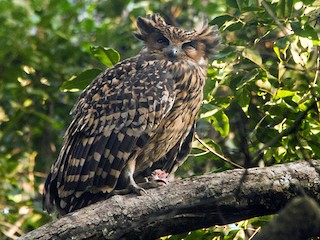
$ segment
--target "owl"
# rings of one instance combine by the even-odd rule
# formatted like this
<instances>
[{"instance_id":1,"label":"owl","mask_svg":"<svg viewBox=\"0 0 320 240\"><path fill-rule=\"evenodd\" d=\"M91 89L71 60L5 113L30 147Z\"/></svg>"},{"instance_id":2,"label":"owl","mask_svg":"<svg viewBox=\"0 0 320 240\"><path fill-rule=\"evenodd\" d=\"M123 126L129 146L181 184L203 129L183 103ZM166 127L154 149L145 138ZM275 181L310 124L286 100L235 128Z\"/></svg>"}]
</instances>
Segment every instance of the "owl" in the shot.
<instances>
[{"instance_id":1,"label":"owl","mask_svg":"<svg viewBox=\"0 0 320 240\"><path fill-rule=\"evenodd\" d=\"M142 41L144 46L139 54L121 62L106 70L93 80L80 96L72 111L73 119L65 134L63 147L46 180L44 188L43 203L44 210L51 213L57 210L59 215L63 215L109 197L114 194L123 190L140 194L145 193L144 186L155 186L165 184L167 179L186 158L190 151L195 129L195 118L202 102L203 90L206 78L208 56L214 54L220 39L217 29L211 26L205 21L192 31L187 31L177 27L167 24L162 17L157 14L152 14L144 18L140 17L136 20L138 30L135 34L136 38Z\"/></svg>"}]
</instances>

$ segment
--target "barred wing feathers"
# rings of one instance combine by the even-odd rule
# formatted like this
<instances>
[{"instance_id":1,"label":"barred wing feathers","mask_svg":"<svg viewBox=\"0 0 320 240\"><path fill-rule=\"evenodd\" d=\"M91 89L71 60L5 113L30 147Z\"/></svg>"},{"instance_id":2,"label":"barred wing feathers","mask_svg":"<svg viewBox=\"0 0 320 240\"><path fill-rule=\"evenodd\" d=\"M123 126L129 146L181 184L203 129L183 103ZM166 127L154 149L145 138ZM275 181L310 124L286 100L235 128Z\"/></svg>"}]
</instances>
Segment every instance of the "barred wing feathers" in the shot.
<instances>
[{"instance_id":1,"label":"barred wing feathers","mask_svg":"<svg viewBox=\"0 0 320 240\"><path fill-rule=\"evenodd\" d=\"M53 166L45 184L44 208L49 212L54 211L54 206L62 214L82 207L96 201L104 194L110 193L115 187L122 171L127 162L137 150L145 145L147 140L173 105L175 97L173 90L174 80L168 71L165 61L147 60L136 57L122 62L107 70L95 79L84 91L80 96L72 112L73 120L66 132L64 145L56 162Z\"/></svg>"}]
</instances>

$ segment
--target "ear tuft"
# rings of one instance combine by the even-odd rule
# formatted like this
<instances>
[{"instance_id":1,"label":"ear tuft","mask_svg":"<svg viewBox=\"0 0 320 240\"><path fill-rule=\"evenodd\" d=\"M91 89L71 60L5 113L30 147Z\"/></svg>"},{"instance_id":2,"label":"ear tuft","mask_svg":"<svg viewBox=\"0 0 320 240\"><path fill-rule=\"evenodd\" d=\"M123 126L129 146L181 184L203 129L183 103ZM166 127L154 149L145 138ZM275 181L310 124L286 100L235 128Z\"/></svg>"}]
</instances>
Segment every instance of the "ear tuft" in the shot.
<instances>
[{"instance_id":1,"label":"ear tuft","mask_svg":"<svg viewBox=\"0 0 320 240\"><path fill-rule=\"evenodd\" d=\"M140 17L138 17L136 22L139 32L135 32L134 34L137 39L144 41L145 39L144 35L145 36L148 35L149 32L151 32L151 27L149 23L148 19Z\"/></svg>"},{"instance_id":2,"label":"ear tuft","mask_svg":"<svg viewBox=\"0 0 320 240\"><path fill-rule=\"evenodd\" d=\"M137 18L137 24L138 32L134 33L135 37L140 40L145 41L150 34L154 31L158 31L162 28L166 26L166 24L163 18L158 14L148 14L146 18L140 17Z\"/></svg>"},{"instance_id":3,"label":"ear tuft","mask_svg":"<svg viewBox=\"0 0 320 240\"><path fill-rule=\"evenodd\" d=\"M219 34L217 26L210 26L208 25L208 21L209 20L205 19L195 28L195 32L198 37L199 41L203 42L205 45L207 54L213 54L217 52L217 47L220 43L221 42L221 38Z\"/></svg>"}]
</instances>

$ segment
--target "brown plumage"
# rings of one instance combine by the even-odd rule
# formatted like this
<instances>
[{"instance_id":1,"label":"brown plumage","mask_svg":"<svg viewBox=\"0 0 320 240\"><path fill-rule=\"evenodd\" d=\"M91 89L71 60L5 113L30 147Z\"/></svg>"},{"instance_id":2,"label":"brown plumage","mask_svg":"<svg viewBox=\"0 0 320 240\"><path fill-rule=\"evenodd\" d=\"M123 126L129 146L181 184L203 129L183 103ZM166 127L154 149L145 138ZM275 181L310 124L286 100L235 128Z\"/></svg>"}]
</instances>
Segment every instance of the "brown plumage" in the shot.
<instances>
[{"instance_id":1,"label":"brown plumage","mask_svg":"<svg viewBox=\"0 0 320 240\"><path fill-rule=\"evenodd\" d=\"M66 132L64 144L57 161L53 165L46 181L43 201L45 210L52 212L56 209L62 215L108 197L117 189L127 189L139 193L143 190L140 184L142 180L156 170L160 169L169 174L174 172L187 156L190 150L194 132L195 118L201 104L206 75L208 55L213 53L220 40L216 28L209 26L205 21L200 27L190 32L167 24L157 13L137 20L138 31L135 36L144 42L145 46L137 56L125 60L106 70L95 79L82 93L72 111L73 120Z\"/></svg>"}]
</instances>

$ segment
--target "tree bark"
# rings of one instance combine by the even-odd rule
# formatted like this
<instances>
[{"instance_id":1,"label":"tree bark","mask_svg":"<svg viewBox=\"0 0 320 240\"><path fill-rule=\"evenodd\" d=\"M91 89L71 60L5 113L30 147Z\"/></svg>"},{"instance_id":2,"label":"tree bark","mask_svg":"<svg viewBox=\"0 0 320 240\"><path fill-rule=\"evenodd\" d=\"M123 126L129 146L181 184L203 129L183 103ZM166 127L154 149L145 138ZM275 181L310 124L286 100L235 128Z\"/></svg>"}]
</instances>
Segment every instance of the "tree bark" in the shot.
<instances>
[{"instance_id":1,"label":"tree bark","mask_svg":"<svg viewBox=\"0 0 320 240\"><path fill-rule=\"evenodd\" d=\"M161 236L186 232L205 227L230 223L258 216L267 215L275 213L285 206L289 200L300 195L306 195L320 202L320 177L317 171L320 167L320 161L316 160L310 162L302 161L262 168L236 169L214 174L205 175L177 181L166 186L147 190L148 196L137 196L133 194L114 196L104 201L94 204L56 220L37 229L19 239L154 239Z\"/></svg>"},{"instance_id":2,"label":"tree bark","mask_svg":"<svg viewBox=\"0 0 320 240\"><path fill-rule=\"evenodd\" d=\"M289 202L284 209L280 211L278 216L272 220L269 224L262 229L254 239L255 240L275 239L280 240L306 240L312 237L320 236L320 210L319 206L312 198L304 196L305 197L298 197Z\"/></svg>"}]
</instances>

